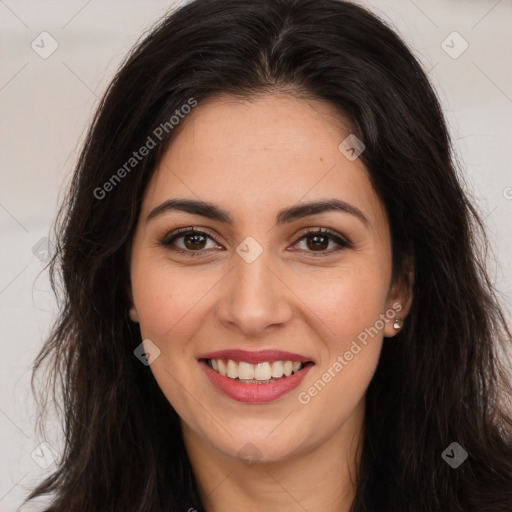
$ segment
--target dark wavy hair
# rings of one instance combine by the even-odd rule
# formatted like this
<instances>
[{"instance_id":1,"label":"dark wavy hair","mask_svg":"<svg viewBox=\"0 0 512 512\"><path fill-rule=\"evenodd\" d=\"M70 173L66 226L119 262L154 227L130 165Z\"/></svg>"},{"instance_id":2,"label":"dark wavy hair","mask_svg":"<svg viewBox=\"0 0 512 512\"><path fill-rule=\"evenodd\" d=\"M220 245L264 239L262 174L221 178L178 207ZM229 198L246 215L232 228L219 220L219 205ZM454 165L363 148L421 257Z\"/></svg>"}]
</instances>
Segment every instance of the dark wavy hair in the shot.
<instances>
[{"instance_id":1,"label":"dark wavy hair","mask_svg":"<svg viewBox=\"0 0 512 512\"><path fill-rule=\"evenodd\" d=\"M362 454L357 476L357 494L350 512L408 512L449 511L510 512L512 508L512 418L507 406L512 395L508 364L511 335L486 267L486 240L483 223L462 184L438 99L424 71L395 31L369 11L353 3L333 0L195 0L166 15L134 48L123 63L101 101L84 144L69 190L55 223L56 250L50 266L51 284L56 294L61 293L59 316L34 365L33 387L46 411L49 396L62 405L65 446L56 470L26 498L52 496L45 512L182 511L191 508L204 511L181 435L179 419L148 369L132 353L141 342L140 327L129 319L129 263L131 242L146 186L176 129L164 131L158 146L111 186L106 198L97 193L155 131L193 97L198 103L225 93L243 98L282 92L329 102L350 122L353 132L367 146L361 157L389 217L393 252L393 279L406 277L407 261L414 260L413 305L403 329L392 341L385 340L377 369L367 391ZM450 468L440 454L455 440L468 452L468 459L457 469ZM45 369L43 385L36 377Z\"/></svg>"}]
</instances>

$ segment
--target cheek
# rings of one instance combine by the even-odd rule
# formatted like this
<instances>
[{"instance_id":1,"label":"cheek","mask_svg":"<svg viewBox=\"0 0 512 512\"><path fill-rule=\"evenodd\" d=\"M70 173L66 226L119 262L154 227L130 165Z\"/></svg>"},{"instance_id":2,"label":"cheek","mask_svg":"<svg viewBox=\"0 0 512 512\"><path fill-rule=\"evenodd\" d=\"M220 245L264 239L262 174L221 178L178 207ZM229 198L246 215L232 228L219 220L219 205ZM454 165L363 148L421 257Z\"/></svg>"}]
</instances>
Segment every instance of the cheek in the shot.
<instances>
[{"instance_id":1,"label":"cheek","mask_svg":"<svg viewBox=\"0 0 512 512\"><path fill-rule=\"evenodd\" d=\"M201 299L213 285L200 279L190 280L190 273L174 268L162 261L153 261L149 258L143 262L134 261L132 267L132 292L139 320L142 339L150 339L160 350L159 356L151 363L150 369L161 390L180 416L188 418L190 411L194 409L194 404L189 402L189 395L183 392L183 385L188 386L187 382L191 373L190 368L195 362L189 338L200 323L199 317L205 313ZM193 421L192 416L188 421Z\"/></svg>"},{"instance_id":2,"label":"cheek","mask_svg":"<svg viewBox=\"0 0 512 512\"><path fill-rule=\"evenodd\" d=\"M206 275L202 276L200 271L194 273L183 269L177 269L160 262L154 263L148 262L147 265L133 266L132 271L132 288L142 336L155 340L163 344L169 339L177 339L187 334L191 324L197 325L197 317L203 314L202 299L213 286L215 282L214 275Z\"/></svg>"},{"instance_id":3,"label":"cheek","mask_svg":"<svg viewBox=\"0 0 512 512\"><path fill-rule=\"evenodd\" d=\"M383 335L379 321L386 295L385 281L377 281L373 278L364 279L360 276L344 280L329 293L324 296L324 309L318 313L331 320L329 324L331 328L329 332L323 329L326 352L314 374L305 387L299 389L297 398L304 407L308 417L322 416L324 429L333 432L351 416L363 399L378 364L383 340ZM305 420L304 429L310 428ZM315 431L306 433L313 436Z\"/></svg>"},{"instance_id":4,"label":"cheek","mask_svg":"<svg viewBox=\"0 0 512 512\"><path fill-rule=\"evenodd\" d=\"M388 270L373 262L368 262L368 264L347 270L332 278L329 285L308 295L315 298L312 304L319 318L330 328L326 334L331 341L328 346L331 357L343 350L366 329L374 326L384 311L388 291L390 275ZM381 326L379 321L378 326L380 332Z\"/></svg>"},{"instance_id":5,"label":"cheek","mask_svg":"<svg viewBox=\"0 0 512 512\"><path fill-rule=\"evenodd\" d=\"M363 397L376 369L382 346L384 324L380 319L385 307L391 271L372 258L368 258L367 264L347 267L338 276L330 286L324 286L322 292L309 297L316 297L316 314L329 327L328 331L323 325L321 330L326 350L312 382L308 384L309 388L302 388L301 403L309 402L311 406L308 410L326 411L338 411L325 418L327 428L334 428L348 417Z\"/></svg>"}]
</instances>

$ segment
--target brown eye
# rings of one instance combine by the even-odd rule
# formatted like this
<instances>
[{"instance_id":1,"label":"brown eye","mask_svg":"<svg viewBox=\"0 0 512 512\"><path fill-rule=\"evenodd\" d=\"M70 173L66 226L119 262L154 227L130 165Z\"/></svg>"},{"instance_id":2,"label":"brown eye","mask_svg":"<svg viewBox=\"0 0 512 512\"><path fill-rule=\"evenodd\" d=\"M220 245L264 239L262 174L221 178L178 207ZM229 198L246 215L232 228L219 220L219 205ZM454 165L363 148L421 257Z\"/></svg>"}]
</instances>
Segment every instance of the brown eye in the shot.
<instances>
[{"instance_id":1,"label":"brown eye","mask_svg":"<svg viewBox=\"0 0 512 512\"><path fill-rule=\"evenodd\" d=\"M351 247L351 244L346 240L332 231L323 229L306 232L301 235L296 245L305 242L305 247L304 249L306 252L319 253L314 256L321 256L328 255L343 249Z\"/></svg>"},{"instance_id":2,"label":"brown eye","mask_svg":"<svg viewBox=\"0 0 512 512\"><path fill-rule=\"evenodd\" d=\"M204 246L206 241L206 237L201 234L188 234L190 235L185 235L181 237L184 241L184 244L186 248L191 250L195 250L199 249L200 250L204 249Z\"/></svg>"},{"instance_id":3,"label":"brown eye","mask_svg":"<svg viewBox=\"0 0 512 512\"><path fill-rule=\"evenodd\" d=\"M306 237L308 249L315 250L317 249L322 250L327 250L329 243L329 237L324 235L313 235L311 236L309 235Z\"/></svg>"},{"instance_id":4,"label":"brown eye","mask_svg":"<svg viewBox=\"0 0 512 512\"><path fill-rule=\"evenodd\" d=\"M187 228L188 229L183 229L166 236L160 243L164 246L172 249L178 252L182 252L192 256L202 254L203 252L213 248L219 248L219 245L212 236L205 232ZM210 240L212 243L210 247L206 246Z\"/></svg>"}]
</instances>

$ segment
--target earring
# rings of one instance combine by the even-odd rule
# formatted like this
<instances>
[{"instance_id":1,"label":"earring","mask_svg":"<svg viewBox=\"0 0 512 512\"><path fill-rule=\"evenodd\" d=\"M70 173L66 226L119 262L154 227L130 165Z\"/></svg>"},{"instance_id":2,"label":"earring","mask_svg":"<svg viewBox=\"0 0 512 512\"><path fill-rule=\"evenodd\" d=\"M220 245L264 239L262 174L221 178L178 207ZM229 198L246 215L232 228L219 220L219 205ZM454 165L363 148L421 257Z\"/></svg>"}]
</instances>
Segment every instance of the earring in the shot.
<instances>
[{"instance_id":1,"label":"earring","mask_svg":"<svg viewBox=\"0 0 512 512\"><path fill-rule=\"evenodd\" d=\"M402 328L403 324L403 319L400 317L396 317L396 318L393 325L394 329L399 330Z\"/></svg>"}]
</instances>

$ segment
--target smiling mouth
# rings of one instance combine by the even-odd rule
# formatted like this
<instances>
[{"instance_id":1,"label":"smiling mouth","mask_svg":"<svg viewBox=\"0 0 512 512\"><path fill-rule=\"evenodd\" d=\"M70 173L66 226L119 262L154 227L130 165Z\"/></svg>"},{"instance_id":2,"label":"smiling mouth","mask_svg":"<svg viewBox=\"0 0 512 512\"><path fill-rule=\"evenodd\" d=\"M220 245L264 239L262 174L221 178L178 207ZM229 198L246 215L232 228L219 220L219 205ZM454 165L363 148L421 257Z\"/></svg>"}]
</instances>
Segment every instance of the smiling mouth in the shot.
<instances>
[{"instance_id":1,"label":"smiling mouth","mask_svg":"<svg viewBox=\"0 0 512 512\"><path fill-rule=\"evenodd\" d=\"M254 364L242 361L237 362L230 359L203 359L210 368L217 373L238 382L248 384L267 384L285 379L300 372L306 367L315 364L311 361L301 362L287 360L263 362Z\"/></svg>"}]
</instances>

